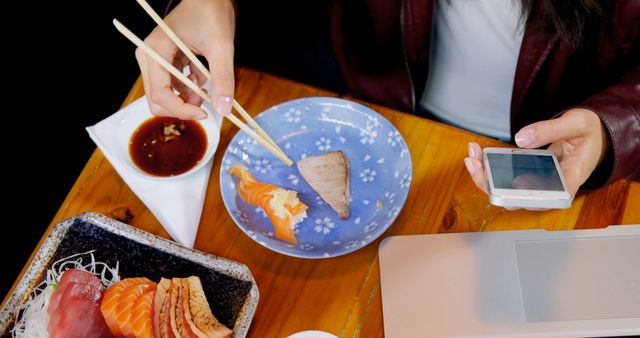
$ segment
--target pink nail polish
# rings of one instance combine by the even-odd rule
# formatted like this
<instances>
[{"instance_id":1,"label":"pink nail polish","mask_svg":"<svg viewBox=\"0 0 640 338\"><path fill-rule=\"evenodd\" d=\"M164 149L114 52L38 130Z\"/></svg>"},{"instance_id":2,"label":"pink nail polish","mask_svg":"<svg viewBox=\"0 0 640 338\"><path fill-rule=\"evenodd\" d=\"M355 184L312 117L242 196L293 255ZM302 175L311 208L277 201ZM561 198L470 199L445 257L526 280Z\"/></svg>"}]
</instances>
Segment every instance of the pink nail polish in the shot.
<instances>
[{"instance_id":1,"label":"pink nail polish","mask_svg":"<svg viewBox=\"0 0 640 338\"><path fill-rule=\"evenodd\" d=\"M476 150L475 149L470 142L468 145L468 150L469 156L473 158L477 158Z\"/></svg>"},{"instance_id":2,"label":"pink nail polish","mask_svg":"<svg viewBox=\"0 0 640 338\"><path fill-rule=\"evenodd\" d=\"M525 147L529 146L535 142L535 135L533 130L531 129L524 129L520 131L514 136L514 137L516 144L520 147Z\"/></svg>"},{"instance_id":3,"label":"pink nail polish","mask_svg":"<svg viewBox=\"0 0 640 338\"><path fill-rule=\"evenodd\" d=\"M464 159L464 162L467 169L470 173L472 175L475 173L476 169L474 166L471 158L468 157Z\"/></svg>"}]
</instances>

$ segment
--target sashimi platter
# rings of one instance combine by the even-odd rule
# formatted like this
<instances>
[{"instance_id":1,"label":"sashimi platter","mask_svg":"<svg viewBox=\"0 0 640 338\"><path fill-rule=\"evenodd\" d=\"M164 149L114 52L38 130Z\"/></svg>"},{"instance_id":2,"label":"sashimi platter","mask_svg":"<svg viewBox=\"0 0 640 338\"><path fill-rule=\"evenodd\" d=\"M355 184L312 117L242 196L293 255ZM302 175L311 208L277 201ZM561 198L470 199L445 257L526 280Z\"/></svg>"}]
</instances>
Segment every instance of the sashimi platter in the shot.
<instances>
[{"instance_id":1,"label":"sashimi platter","mask_svg":"<svg viewBox=\"0 0 640 338\"><path fill-rule=\"evenodd\" d=\"M274 157L253 139L243 132L237 133L225 151L220 172L220 186L225 205L236 224L249 236L261 245L287 255L306 258L328 258L350 253L369 244L386 231L400 213L408 194L412 176L411 156L403 138L396 128L380 114L355 102L335 98L315 97L294 100L272 107L254 118L272 137L295 164L288 166Z\"/></svg>"},{"instance_id":2,"label":"sashimi platter","mask_svg":"<svg viewBox=\"0 0 640 338\"><path fill-rule=\"evenodd\" d=\"M0 336L18 338L89 338L124 337L149 338L174 337L195 337L240 338L246 335L258 302L258 289L248 268L242 264L193 250L97 214L88 213L56 224L36 254L13 291L0 310Z\"/></svg>"}]
</instances>

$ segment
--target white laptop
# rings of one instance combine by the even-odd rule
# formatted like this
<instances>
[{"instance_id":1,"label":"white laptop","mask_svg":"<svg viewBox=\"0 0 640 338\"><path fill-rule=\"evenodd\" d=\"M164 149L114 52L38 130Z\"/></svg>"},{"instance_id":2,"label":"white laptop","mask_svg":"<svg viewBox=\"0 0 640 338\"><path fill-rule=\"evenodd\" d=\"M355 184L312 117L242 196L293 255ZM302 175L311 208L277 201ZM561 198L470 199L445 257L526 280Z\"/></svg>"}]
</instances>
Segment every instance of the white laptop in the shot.
<instances>
[{"instance_id":1,"label":"white laptop","mask_svg":"<svg viewBox=\"0 0 640 338\"><path fill-rule=\"evenodd\" d=\"M626 225L590 230L558 231L537 230L402 236L390 237L380 243L379 253L385 337L588 337L640 335L640 225Z\"/></svg>"}]
</instances>

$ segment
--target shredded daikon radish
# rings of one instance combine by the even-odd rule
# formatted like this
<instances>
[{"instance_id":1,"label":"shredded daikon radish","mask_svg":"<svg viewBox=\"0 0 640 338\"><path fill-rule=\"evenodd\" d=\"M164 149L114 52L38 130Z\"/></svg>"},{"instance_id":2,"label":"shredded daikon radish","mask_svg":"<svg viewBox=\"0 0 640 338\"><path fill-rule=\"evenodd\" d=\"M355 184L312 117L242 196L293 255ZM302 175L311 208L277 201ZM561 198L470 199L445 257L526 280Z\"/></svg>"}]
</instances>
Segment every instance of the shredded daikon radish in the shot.
<instances>
[{"instance_id":1,"label":"shredded daikon radish","mask_svg":"<svg viewBox=\"0 0 640 338\"><path fill-rule=\"evenodd\" d=\"M49 336L47 329L47 325L49 321L49 315L47 312L47 308L51 296L56 288L52 285L47 287L36 295L32 292L29 297L28 301L19 308L21 320L17 321L12 331L13 337L23 337L44 338Z\"/></svg>"},{"instance_id":2,"label":"shredded daikon radish","mask_svg":"<svg viewBox=\"0 0 640 338\"><path fill-rule=\"evenodd\" d=\"M50 318L47 309L51 295L52 295L57 287L63 273L68 269L72 268L93 273L107 288L121 280L118 273L119 266L119 262L116 262L116 266L112 268L105 263L96 261L92 251L77 254L63 258L53 263L51 267L46 273L45 280L33 289L29 295L26 302L17 309L16 318L16 322L11 332L13 338L45 338L49 337L47 326ZM87 258L89 262L85 263L83 258Z\"/></svg>"}]
</instances>

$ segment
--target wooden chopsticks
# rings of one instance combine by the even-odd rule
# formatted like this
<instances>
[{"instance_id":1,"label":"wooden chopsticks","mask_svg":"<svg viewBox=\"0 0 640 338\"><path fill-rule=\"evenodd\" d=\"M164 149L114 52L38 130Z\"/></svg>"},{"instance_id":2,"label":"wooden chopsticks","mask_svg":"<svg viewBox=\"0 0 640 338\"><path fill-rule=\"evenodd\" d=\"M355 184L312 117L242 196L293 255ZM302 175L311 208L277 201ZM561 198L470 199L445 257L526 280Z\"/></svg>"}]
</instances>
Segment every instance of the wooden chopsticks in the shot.
<instances>
[{"instance_id":1,"label":"wooden chopsticks","mask_svg":"<svg viewBox=\"0 0 640 338\"><path fill-rule=\"evenodd\" d=\"M113 23L117 30L174 76L197 94L206 102L213 106L211 99L198 85L194 83L140 39L116 19L114 19ZM240 114L256 131L251 129L233 114L225 115L230 121L259 143L288 166L291 166L293 163L282 150L234 99L233 106ZM137 0L138 2L165 32L169 37L200 71L210 80L210 74L208 70L153 10L145 0Z\"/></svg>"},{"instance_id":2,"label":"wooden chopsticks","mask_svg":"<svg viewBox=\"0 0 640 338\"><path fill-rule=\"evenodd\" d=\"M136 0L147 13L177 46L208 80L211 80L211 76L209 71L195 55L182 41L154 10L148 3L146 0ZM277 145L255 121L238 102L234 98L232 105L240 114L257 132L259 134L281 151L282 151Z\"/></svg>"}]
</instances>

